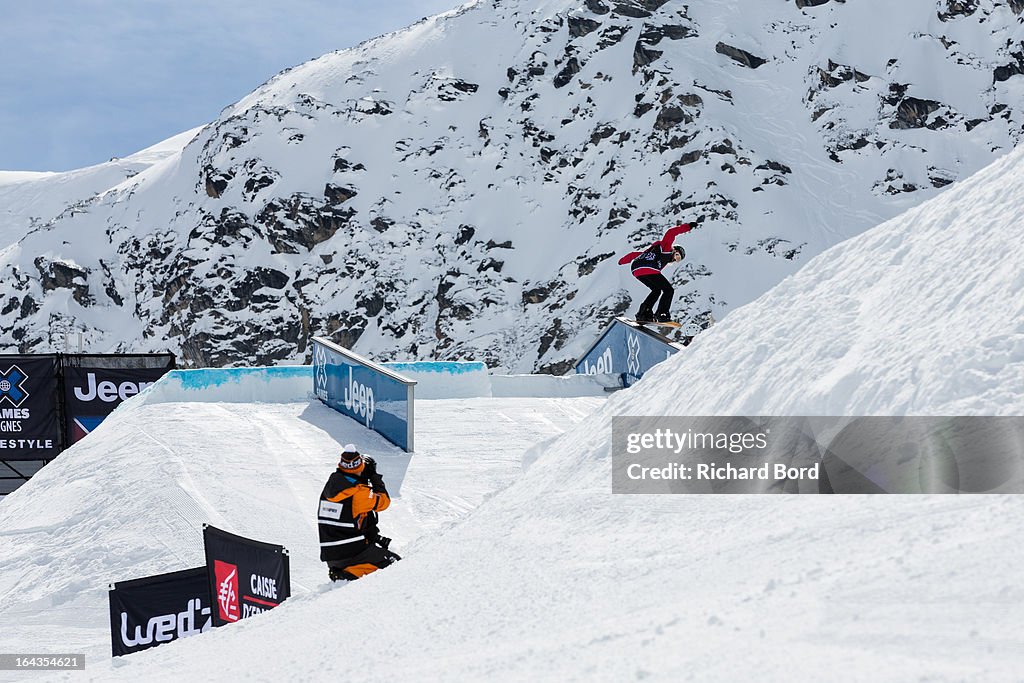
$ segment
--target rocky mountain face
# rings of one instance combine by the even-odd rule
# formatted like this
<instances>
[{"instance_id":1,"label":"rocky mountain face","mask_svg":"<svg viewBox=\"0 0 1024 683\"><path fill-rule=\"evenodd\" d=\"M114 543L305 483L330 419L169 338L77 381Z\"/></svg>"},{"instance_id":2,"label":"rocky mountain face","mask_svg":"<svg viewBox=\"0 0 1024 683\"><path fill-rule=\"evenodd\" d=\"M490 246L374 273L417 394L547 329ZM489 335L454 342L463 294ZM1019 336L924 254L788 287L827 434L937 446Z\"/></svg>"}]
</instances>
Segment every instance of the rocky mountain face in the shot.
<instances>
[{"instance_id":1,"label":"rocky mountain face","mask_svg":"<svg viewBox=\"0 0 1024 683\"><path fill-rule=\"evenodd\" d=\"M494 0L481 2L286 71L222 113L180 152L50 221L0 253L0 350L41 352L60 347L65 332L84 329L90 352L174 350L184 365L246 365L308 360L310 337L321 334L376 359L476 359L509 371L564 372L610 316L629 311L646 292L615 257L652 241L677 222L696 222L699 228L679 240L689 254L681 267L665 269L676 286L676 317L690 323L689 334L763 293L814 254L916 205L1013 148L1024 130L1024 0L860 0L781 0L687 3L662 0Z\"/></svg>"}]
</instances>

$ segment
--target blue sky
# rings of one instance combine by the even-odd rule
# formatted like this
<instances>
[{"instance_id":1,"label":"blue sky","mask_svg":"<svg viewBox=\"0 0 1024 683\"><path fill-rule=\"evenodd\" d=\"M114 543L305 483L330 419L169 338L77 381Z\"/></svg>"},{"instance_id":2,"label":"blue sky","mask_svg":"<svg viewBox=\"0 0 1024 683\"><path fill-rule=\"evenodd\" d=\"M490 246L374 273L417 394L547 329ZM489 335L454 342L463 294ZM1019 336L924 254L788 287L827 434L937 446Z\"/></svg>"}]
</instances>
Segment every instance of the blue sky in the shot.
<instances>
[{"instance_id":1,"label":"blue sky","mask_svg":"<svg viewBox=\"0 0 1024 683\"><path fill-rule=\"evenodd\" d=\"M0 0L0 170L62 171L86 166L129 154L214 119L222 108L236 101L280 71L336 49L342 49L462 4L463 0L113 0Z\"/></svg>"}]
</instances>

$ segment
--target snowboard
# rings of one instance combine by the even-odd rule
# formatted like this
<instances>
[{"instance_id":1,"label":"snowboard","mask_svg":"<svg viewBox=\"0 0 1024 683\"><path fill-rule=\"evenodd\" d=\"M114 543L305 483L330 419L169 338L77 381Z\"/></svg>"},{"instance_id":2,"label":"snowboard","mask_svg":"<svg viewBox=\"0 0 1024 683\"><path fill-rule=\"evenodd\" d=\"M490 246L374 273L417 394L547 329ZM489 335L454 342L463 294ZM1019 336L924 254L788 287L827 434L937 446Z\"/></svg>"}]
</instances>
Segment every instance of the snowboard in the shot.
<instances>
[{"instance_id":1,"label":"snowboard","mask_svg":"<svg viewBox=\"0 0 1024 683\"><path fill-rule=\"evenodd\" d=\"M647 321L643 322L630 319L624 319L631 323L643 326L650 325L673 329L682 327L681 323L673 321L660 322L654 321Z\"/></svg>"}]
</instances>

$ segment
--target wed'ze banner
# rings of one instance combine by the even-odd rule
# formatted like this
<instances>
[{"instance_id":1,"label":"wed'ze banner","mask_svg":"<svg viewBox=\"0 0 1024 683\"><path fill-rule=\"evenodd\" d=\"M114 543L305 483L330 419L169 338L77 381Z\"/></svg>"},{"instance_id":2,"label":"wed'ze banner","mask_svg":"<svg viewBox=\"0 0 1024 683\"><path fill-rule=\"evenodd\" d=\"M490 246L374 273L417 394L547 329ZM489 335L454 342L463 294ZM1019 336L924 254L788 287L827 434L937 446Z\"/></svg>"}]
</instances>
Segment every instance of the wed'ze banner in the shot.
<instances>
[{"instance_id":1,"label":"wed'ze banner","mask_svg":"<svg viewBox=\"0 0 1024 683\"><path fill-rule=\"evenodd\" d=\"M112 655L116 657L147 649L166 642L208 631L212 626L210 590L205 566L149 577L116 583L109 592Z\"/></svg>"},{"instance_id":2,"label":"wed'ze banner","mask_svg":"<svg viewBox=\"0 0 1024 683\"><path fill-rule=\"evenodd\" d=\"M59 407L59 355L0 355L0 460L49 460L55 458L63 448L61 433Z\"/></svg>"},{"instance_id":3,"label":"wed'ze banner","mask_svg":"<svg viewBox=\"0 0 1024 683\"><path fill-rule=\"evenodd\" d=\"M284 547L241 537L207 525L203 529L209 587L214 600L213 618L216 626L232 623L275 607L290 596L290 580L289 557Z\"/></svg>"}]
</instances>

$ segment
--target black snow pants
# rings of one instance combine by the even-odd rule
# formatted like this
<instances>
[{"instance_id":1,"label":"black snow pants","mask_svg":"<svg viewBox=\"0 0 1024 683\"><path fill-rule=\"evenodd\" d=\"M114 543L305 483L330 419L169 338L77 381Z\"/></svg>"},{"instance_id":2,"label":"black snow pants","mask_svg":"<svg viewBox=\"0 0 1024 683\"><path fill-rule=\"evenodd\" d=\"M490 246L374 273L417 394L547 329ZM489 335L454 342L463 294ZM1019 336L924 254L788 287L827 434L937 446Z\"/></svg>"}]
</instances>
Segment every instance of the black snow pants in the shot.
<instances>
[{"instance_id":1,"label":"black snow pants","mask_svg":"<svg viewBox=\"0 0 1024 683\"><path fill-rule=\"evenodd\" d=\"M652 290L640 307L640 312L650 315L660 315L669 316L674 290L667 278L661 273L636 276L638 280ZM657 311L652 310L656 302L658 303Z\"/></svg>"}]
</instances>

